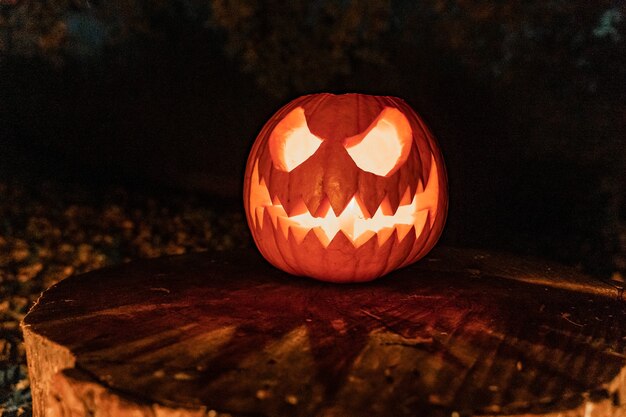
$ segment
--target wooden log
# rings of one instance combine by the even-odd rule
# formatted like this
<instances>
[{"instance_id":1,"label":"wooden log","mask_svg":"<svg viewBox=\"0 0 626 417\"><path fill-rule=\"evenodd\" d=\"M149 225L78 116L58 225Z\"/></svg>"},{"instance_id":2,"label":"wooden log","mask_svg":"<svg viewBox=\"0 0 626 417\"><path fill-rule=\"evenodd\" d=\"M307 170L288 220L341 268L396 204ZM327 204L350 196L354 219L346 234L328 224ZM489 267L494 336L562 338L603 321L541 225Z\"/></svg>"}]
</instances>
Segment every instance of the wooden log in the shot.
<instances>
[{"instance_id":1,"label":"wooden log","mask_svg":"<svg viewBox=\"0 0 626 417\"><path fill-rule=\"evenodd\" d=\"M563 267L488 252L440 248L417 264L363 285L336 285L290 276L271 267L253 251L196 254L142 261L66 279L44 293L22 323L29 364L35 417L70 416L312 416L316 417L523 415L583 417L626 416L626 303L620 289Z\"/></svg>"}]
</instances>

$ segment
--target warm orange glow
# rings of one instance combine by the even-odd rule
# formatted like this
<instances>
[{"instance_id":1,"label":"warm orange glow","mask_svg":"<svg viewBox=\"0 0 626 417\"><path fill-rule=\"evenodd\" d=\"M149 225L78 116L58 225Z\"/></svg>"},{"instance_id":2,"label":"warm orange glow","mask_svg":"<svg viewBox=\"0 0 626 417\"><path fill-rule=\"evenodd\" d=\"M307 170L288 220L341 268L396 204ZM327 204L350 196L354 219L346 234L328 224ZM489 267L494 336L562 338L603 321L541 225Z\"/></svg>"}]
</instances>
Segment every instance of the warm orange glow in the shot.
<instances>
[{"instance_id":1,"label":"warm orange glow","mask_svg":"<svg viewBox=\"0 0 626 417\"><path fill-rule=\"evenodd\" d=\"M409 123L405 116L397 109L388 107L383 110L377 119L365 133L346 139L346 149L351 157L360 169L381 176L388 176L404 163L408 157L412 141L412 131Z\"/></svg>"},{"instance_id":2,"label":"warm orange glow","mask_svg":"<svg viewBox=\"0 0 626 417\"><path fill-rule=\"evenodd\" d=\"M276 167L283 171L289 172L301 164L314 154L322 143L321 139L311 133L307 125L304 109L301 106L292 111L280 121L273 131L269 139L269 147L270 153Z\"/></svg>"},{"instance_id":3,"label":"warm orange glow","mask_svg":"<svg viewBox=\"0 0 626 417\"><path fill-rule=\"evenodd\" d=\"M289 274L307 276L325 281L341 283L369 281L419 260L435 245L443 230L448 206L446 172L436 140L416 112L400 98L359 94L337 95L322 93L300 97L285 105L264 125L253 146L246 167L244 182L244 202L247 219L254 241L262 255L273 265Z\"/></svg>"},{"instance_id":4,"label":"warm orange glow","mask_svg":"<svg viewBox=\"0 0 626 417\"><path fill-rule=\"evenodd\" d=\"M312 216L304 204L300 204L299 214L289 217L281 204L274 198L274 204L265 183L258 175L258 161L253 170L251 179L250 208L253 213L252 220L256 227L257 221L260 228L269 227L263 224L263 217L266 210L270 216L274 229L280 229L287 240L290 229L299 244L311 229L315 234L324 247L328 246L337 233L343 232L357 248L376 235L380 246L384 244L396 230L400 242L413 228L417 237L422 233L430 210L433 214L436 209L439 195L439 181L436 163L433 157L427 187L418 187L418 192L410 200L410 189L407 189L399 207L394 214L385 214L391 211L388 199L384 199L380 206L374 215L368 218L354 196L338 217L332 210L327 210L323 216L317 217ZM435 217L430 215L431 226Z\"/></svg>"}]
</instances>

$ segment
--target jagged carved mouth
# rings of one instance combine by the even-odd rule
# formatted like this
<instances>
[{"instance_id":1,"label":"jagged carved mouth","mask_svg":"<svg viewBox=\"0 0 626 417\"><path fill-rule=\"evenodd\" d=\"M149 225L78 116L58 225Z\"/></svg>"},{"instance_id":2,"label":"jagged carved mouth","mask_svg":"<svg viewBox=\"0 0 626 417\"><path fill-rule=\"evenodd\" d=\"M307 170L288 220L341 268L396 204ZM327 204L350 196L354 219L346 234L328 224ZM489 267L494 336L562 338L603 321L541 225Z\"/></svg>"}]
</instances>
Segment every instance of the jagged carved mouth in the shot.
<instances>
[{"instance_id":1,"label":"jagged carved mouth","mask_svg":"<svg viewBox=\"0 0 626 417\"><path fill-rule=\"evenodd\" d=\"M338 215L331 209L328 201L324 200L322 204L323 209L317 211L321 216L313 216L303 202L297 203L289 216L278 198L270 196L265 180L259 177L258 160L255 165L250 182L250 213L253 226L262 229L269 226L263 222L267 211L274 231L280 230L287 240L290 231L298 243L302 243L308 233L313 232L323 246L327 247L341 231L356 248L377 237L379 247L383 245L395 232L399 242L412 232L419 238L427 223L430 228L434 223L439 194L439 181L436 164L433 156L426 188L420 181L413 197L408 186L397 208L393 209L388 198L383 199L376 212L370 215L359 201L358 196L353 196L343 211Z\"/></svg>"}]
</instances>

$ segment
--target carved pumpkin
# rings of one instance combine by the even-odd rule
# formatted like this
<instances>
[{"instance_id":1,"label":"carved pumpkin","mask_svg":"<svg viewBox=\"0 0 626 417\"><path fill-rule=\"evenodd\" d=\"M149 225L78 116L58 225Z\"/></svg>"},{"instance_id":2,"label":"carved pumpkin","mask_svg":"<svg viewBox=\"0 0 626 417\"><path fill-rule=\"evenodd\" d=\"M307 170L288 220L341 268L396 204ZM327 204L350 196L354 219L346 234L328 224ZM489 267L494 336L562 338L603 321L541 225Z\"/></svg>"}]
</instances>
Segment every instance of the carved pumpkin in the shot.
<instances>
[{"instance_id":1,"label":"carved pumpkin","mask_svg":"<svg viewBox=\"0 0 626 417\"><path fill-rule=\"evenodd\" d=\"M262 254L270 263L287 272L333 282L358 282L369 281L420 259L433 247L442 232L447 210L447 187L444 163L435 139L418 115L401 99L357 94L315 94L298 98L281 108L265 125L256 139L247 162L244 184L244 202L247 219L254 241Z\"/></svg>"}]
</instances>

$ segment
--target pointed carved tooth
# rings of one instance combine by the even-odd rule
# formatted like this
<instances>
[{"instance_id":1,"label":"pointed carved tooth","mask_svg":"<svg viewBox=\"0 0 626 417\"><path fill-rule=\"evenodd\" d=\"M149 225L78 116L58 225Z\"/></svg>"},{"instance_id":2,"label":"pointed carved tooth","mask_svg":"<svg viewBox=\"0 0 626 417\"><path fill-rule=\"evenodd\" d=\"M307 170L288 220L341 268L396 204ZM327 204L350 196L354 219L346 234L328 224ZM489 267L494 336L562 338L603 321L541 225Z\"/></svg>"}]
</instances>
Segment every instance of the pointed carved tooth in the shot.
<instances>
[{"instance_id":1,"label":"pointed carved tooth","mask_svg":"<svg viewBox=\"0 0 626 417\"><path fill-rule=\"evenodd\" d=\"M397 189L392 189L387 191L387 194L381 205L387 204L389 207L382 207L391 215L395 215L395 214L399 207L400 198L401 198Z\"/></svg>"},{"instance_id":2,"label":"pointed carved tooth","mask_svg":"<svg viewBox=\"0 0 626 417\"><path fill-rule=\"evenodd\" d=\"M280 203L283 207L286 213L291 213L297 211L296 206L298 206L302 200L301 195L296 195L292 192L290 193L282 193L278 195L280 199Z\"/></svg>"},{"instance_id":3,"label":"pointed carved tooth","mask_svg":"<svg viewBox=\"0 0 626 417\"><path fill-rule=\"evenodd\" d=\"M294 224L292 221L285 217L279 215L278 219L277 224L278 222L277 230L278 228L284 237L287 241L289 237L289 229L290 225Z\"/></svg>"},{"instance_id":4,"label":"pointed carved tooth","mask_svg":"<svg viewBox=\"0 0 626 417\"><path fill-rule=\"evenodd\" d=\"M421 210L423 211L418 211L415 216L415 221L414 226L415 224L416 237L419 237L422 233L428 217L429 210Z\"/></svg>"},{"instance_id":5,"label":"pointed carved tooth","mask_svg":"<svg viewBox=\"0 0 626 417\"><path fill-rule=\"evenodd\" d=\"M404 237L400 238L400 232L397 228L391 239L387 243L390 247L389 256L387 259L387 267L384 272L390 272L396 269L395 265L404 262L410 255L415 243L415 230L411 227Z\"/></svg>"},{"instance_id":6,"label":"pointed carved tooth","mask_svg":"<svg viewBox=\"0 0 626 417\"><path fill-rule=\"evenodd\" d=\"M385 259L385 255L383 254L379 257L380 250L376 236L374 235L368 240L356 249L356 255L362 260L355 266L354 270L355 276L361 276L363 281L368 281L379 276L384 267L384 263L380 263L380 259Z\"/></svg>"},{"instance_id":7,"label":"pointed carved tooth","mask_svg":"<svg viewBox=\"0 0 626 417\"><path fill-rule=\"evenodd\" d=\"M310 229L301 243L296 246L295 241L292 245L300 269L299 274L315 277L322 277L326 273L325 269L326 265L325 259L326 253L326 246L322 244L313 229Z\"/></svg>"},{"instance_id":8,"label":"pointed carved tooth","mask_svg":"<svg viewBox=\"0 0 626 417\"><path fill-rule=\"evenodd\" d=\"M290 217L310 212L301 197L289 207L289 210L285 209L286 213L287 213L288 217Z\"/></svg>"},{"instance_id":9,"label":"pointed carved tooth","mask_svg":"<svg viewBox=\"0 0 626 417\"><path fill-rule=\"evenodd\" d=\"M270 204L270 195L266 185L265 181L259 177L259 161L257 160L250 179L249 207L254 210L258 207L263 207ZM254 215L252 216L253 224L255 221Z\"/></svg>"},{"instance_id":10,"label":"pointed carved tooth","mask_svg":"<svg viewBox=\"0 0 626 417\"><path fill-rule=\"evenodd\" d=\"M269 205L265 209L269 214L273 225L276 230L277 226L278 228L277 223L279 217L283 217L287 216L282 206L278 205L279 206L273 206Z\"/></svg>"},{"instance_id":11,"label":"pointed carved tooth","mask_svg":"<svg viewBox=\"0 0 626 417\"><path fill-rule=\"evenodd\" d=\"M359 236L358 237L353 243L355 248L358 248L367 243L370 239L375 238L376 238L377 233L373 231L370 230L365 232Z\"/></svg>"},{"instance_id":12,"label":"pointed carved tooth","mask_svg":"<svg viewBox=\"0 0 626 417\"><path fill-rule=\"evenodd\" d=\"M314 217L325 217L330 209L330 203L329 199L325 196L321 201L316 210L315 211L311 211L309 207L309 211L311 214L312 212Z\"/></svg>"},{"instance_id":13,"label":"pointed carved tooth","mask_svg":"<svg viewBox=\"0 0 626 417\"><path fill-rule=\"evenodd\" d=\"M421 178L418 182L417 188L416 191L417 194L420 194L424 192L424 186L422 181Z\"/></svg>"},{"instance_id":14,"label":"pointed carved tooth","mask_svg":"<svg viewBox=\"0 0 626 417\"><path fill-rule=\"evenodd\" d=\"M308 213L317 213L320 209L326 199L326 195L316 193L303 198L303 202L307 208ZM317 217L319 216L314 216Z\"/></svg>"},{"instance_id":15,"label":"pointed carved tooth","mask_svg":"<svg viewBox=\"0 0 626 417\"><path fill-rule=\"evenodd\" d=\"M365 208L368 212L372 213L376 213L379 209L382 203L386 196L383 194L378 195L376 194L372 194L364 197L365 204Z\"/></svg>"},{"instance_id":16,"label":"pointed carved tooth","mask_svg":"<svg viewBox=\"0 0 626 417\"><path fill-rule=\"evenodd\" d=\"M414 230L414 226L412 224L406 225L408 224L399 224L395 226L398 234L398 241L401 242L407 235L411 230Z\"/></svg>"},{"instance_id":17,"label":"pointed carved tooth","mask_svg":"<svg viewBox=\"0 0 626 417\"><path fill-rule=\"evenodd\" d=\"M432 177L432 172L434 168L436 172L436 164L433 153L430 156L430 160L423 161L423 167L421 171L422 181L423 179L424 184L424 188L427 189L430 181ZM428 178L424 178L425 174L428 173Z\"/></svg>"},{"instance_id":18,"label":"pointed carved tooth","mask_svg":"<svg viewBox=\"0 0 626 417\"><path fill-rule=\"evenodd\" d=\"M357 193L354 197L356 202L360 208L361 212L366 219L370 218L375 214L369 212L365 204L361 198L361 196Z\"/></svg>"},{"instance_id":19,"label":"pointed carved tooth","mask_svg":"<svg viewBox=\"0 0 626 417\"><path fill-rule=\"evenodd\" d=\"M411 263L415 260L421 258L424 254L424 248L429 249L425 245L429 237L430 233L430 228L429 223L430 213L427 212L427 219L423 229L421 231L417 238L416 238L410 253L402 264L403 267Z\"/></svg>"},{"instance_id":20,"label":"pointed carved tooth","mask_svg":"<svg viewBox=\"0 0 626 417\"><path fill-rule=\"evenodd\" d=\"M400 266L403 267L408 265L423 257L430 249L430 245L426 244L431 236L430 232L430 228L428 218L424 227L419 236L415 238L410 252ZM431 217L429 213L427 217Z\"/></svg>"},{"instance_id":21,"label":"pointed carved tooth","mask_svg":"<svg viewBox=\"0 0 626 417\"><path fill-rule=\"evenodd\" d=\"M306 229L295 224L292 224L289 229L289 230L297 244L301 244L309 231Z\"/></svg>"},{"instance_id":22,"label":"pointed carved tooth","mask_svg":"<svg viewBox=\"0 0 626 417\"><path fill-rule=\"evenodd\" d=\"M290 178L288 173L282 172L272 168L271 175L267 176L267 187L273 203L276 204L278 199L283 206L288 209L291 203L291 197L289 193L290 189Z\"/></svg>"},{"instance_id":23,"label":"pointed carved tooth","mask_svg":"<svg viewBox=\"0 0 626 417\"><path fill-rule=\"evenodd\" d=\"M278 228L273 231L273 235L277 250L280 256L289 267L297 272L300 269L296 260L297 256L297 251L292 251L291 244L288 239L289 235L285 236L279 219L279 224Z\"/></svg>"},{"instance_id":24,"label":"pointed carved tooth","mask_svg":"<svg viewBox=\"0 0 626 417\"><path fill-rule=\"evenodd\" d=\"M344 212L340 215L338 219L339 229L341 230L352 240L361 233L359 230L355 230L355 219L362 217L362 214L359 209L358 204L355 200L351 200L347 206Z\"/></svg>"},{"instance_id":25,"label":"pointed carved tooth","mask_svg":"<svg viewBox=\"0 0 626 417\"><path fill-rule=\"evenodd\" d=\"M263 225L264 211L265 211L264 207L256 207L255 210L255 216L252 218L255 218L256 222L256 224L258 224L259 229L263 229Z\"/></svg>"},{"instance_id":26,"label":"pointed carved tooth","mask_svg":"<svg viewBox=\"0 0 626 417\"><path fill-rule=\"evenodd\" d=\"M321 227L316 227L312 229L315 235L324 248L328 247L331 241L331 239L325 232Z\"/></svg>"},{"instance_id":27,"label":"pointed carved tooth","mask_svg":"<svg viewBox=\"0 0 626 417\"><path fill-rule=\"evenodd\" d=\"M395 213L397 209L397 205L393 206L389 199L389 196L385 196L385 197L380 204L379 208L377 212L387 216L393 216Z\"/></svg>"},{"instance_id":28,"label":"pointed carved tooth","mask_svg":"<svg viewBox=\"0 0 626 417\"><path fill-rule=\"evenodd\" d=\"M407 205L411 204L413 200L413 196L411 192L411 188L412 187L408 186L405 191L399 203L399 205L404 206L402 205Z\"/></svg>"},{"instance_id":29,"label":"pointed carved tooth","mask_svg":"<svg viewBox=\"0 0 626 417\"><path fill-rule=\"evenodd\" d=\"M337 217L344 211L352 199L352 195L350 195L339 192L332 195L328 197L329 202L331 207L333 211Z\"/></svg>"},{"instance_id":30,"label":"pointed carved tooth","mask_svg":"<svg viewBox=\"0 0 626 417\"><path fill-rule=\"evenodd\" d=\"M329 245L329 249L335 250L342 251L346 249L346 247L353 247L354 245L351 238L344 233L341 229L332 239Z\"/></svg>"},{"instance_id":31,"label":"pointed carved tooth","mask_svg":"<svg viewBox=\"0 0 626 417\"><path fill-rule=\"evenodd\" d=\"M429 222L429 228L432 229L434 225L436 218L436 216L432 215L430 211L429 212L428 216Z\"/></svg>"},{"instance_id":32,"label":"pointed carved tooth","mask_svg":"<svg viewBox=\"0 0 626 417\"><path fill-rule=\"evenodd\" d=\"M392 235L395 229L394 227L388 227L382 229L377 233L378 239L378 244L379 246L383 246Z\"/></svg>"},{"instance_id":33,"label":"pointed carved tooth","mask_svg":"<svg viewBox=\"0 0 626 417\"><path fill-rule=\"evenodd\" d=\"M268 208L262 210L263 215L263 219L262 222L265 226L265 228L273 234L275 230L276 226L275 223L273 227L271 226L274 221L275 221L273 217L268 209L269 207Z\"/></svg>"},{"instance_id":34,"label":"pointed carved tooth","mask_svg":"<svg viewBox=\"0 0 626 417\"><path fill-rule=\"evenodd\" d=\"M264 211L264 222L265 228L261 230L256 234L255 239L262 243L259 247L259 249L264 256L274 265L279 264L283 265L285 267L285 271L292 274L297 274L297 271L293 269L290 265L286 263L285 259L278 246L278 239L283 239L279 232L274 229L271 224L271 220L267 211Z\"/></svg>"},{"instance_id":35,"label":"pointed carved tooth","mask_svg":"<svg viewBox=\"0 0 626 417\"><path fill-rule=\"evenodd\" d=\"M426 187L421 194L418 195L417 202L417 209L421 211L422 210L427 209L434 210L436 207L438 202L439 186L439 182L437 168L433 158L430 167L430 171L428 181Z\"/></svg>"}]
</instances>

